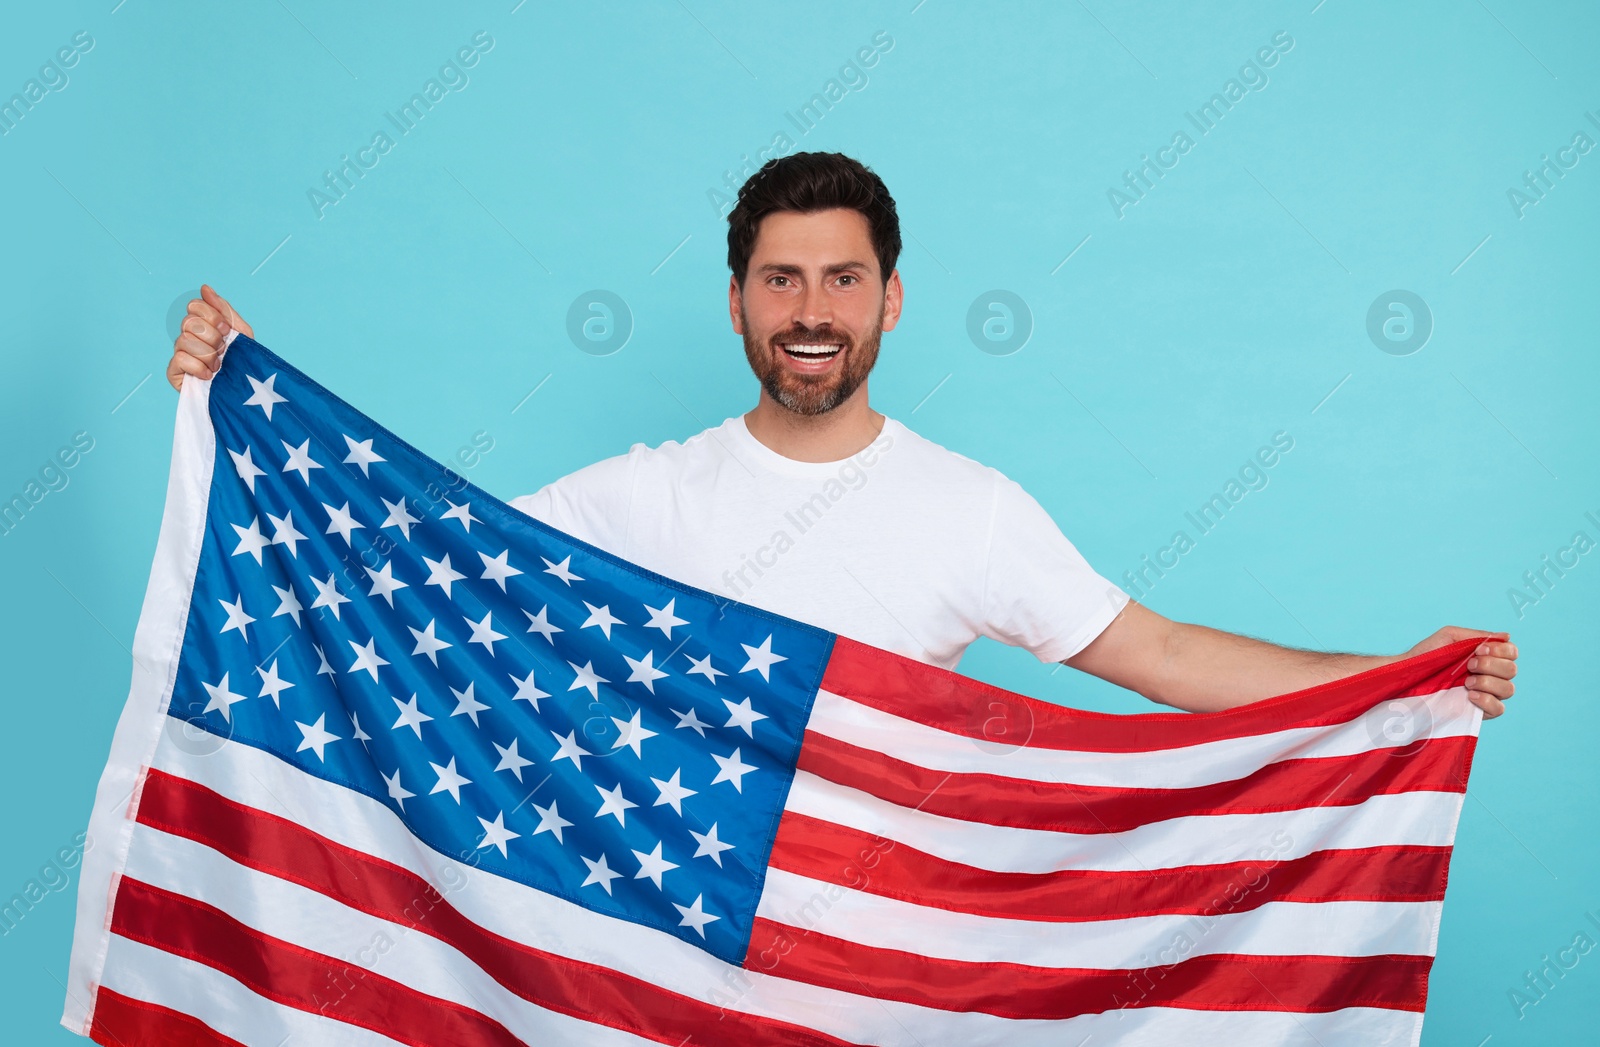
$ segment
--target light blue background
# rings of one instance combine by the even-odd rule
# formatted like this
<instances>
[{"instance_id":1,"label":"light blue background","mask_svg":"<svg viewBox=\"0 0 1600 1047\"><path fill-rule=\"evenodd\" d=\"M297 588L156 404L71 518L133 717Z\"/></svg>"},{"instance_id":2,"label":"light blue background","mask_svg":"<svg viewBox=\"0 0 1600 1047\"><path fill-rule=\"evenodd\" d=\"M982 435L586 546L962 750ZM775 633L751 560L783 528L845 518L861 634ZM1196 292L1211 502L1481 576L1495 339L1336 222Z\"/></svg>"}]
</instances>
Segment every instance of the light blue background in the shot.
<instances>
[{"instance_id":1,"label":"light blue background","mask_svg":"<svg viewBox=\"0 0 1600 1047\"><path fill-rule=\"evenodd\" d=\"M1520 1018L1508 992L1600 915L1595 653L1600 554L1589 553L1519 617L1507 594L1581 530L1600 541L1595 411L1600 152L1590 153L1520 218L1506 192L1581 129L1600 141L1600 20L1591 4L1450 3L1207 4L870 2L832 10L698 0L587 4L232 4L102 0L8 8L0 44L0 100L84 29L96 45L0 143L4 213L0 498L9 499L79 430L96 446L0 543L7 694L0 900L11 896L83 827L130 674L130 646L160 517L176 399L161 375L173 338L170 308L207 280L234 302L264 342L439 459L485 432L495 443L470 477L508 499L630 444L684 437L752 405L756 389L726 318L725 224L707 192L786 129L798 148L847 151L883 175L903 216L906 310L872 380L875 406L934 440L1009 473L1040 499L1097 569L1119 581L1281 429L1295 447L1146 597L1160 613L1298 646L1398 653L1446 623L1510 632L1522 655L1511 713L1486 725L1459 834L1423 1043L1437 1046L1589 1043L1600 1020L1600 951L1588 955ZM53 893L0 941L0 976L11 1042L69 1043L57 1025L74 899ZM470 77L319 219L306 194L482 28L496 41ZM1106 192L1175 130L1280 29L1296 42L1254 91L1119 220ZM1010 688L1087 708L1149 712L1142 699L1014 650L980 643L961 670ZM634 317L628 344L609 357L581 353L565 332L568 305L594 287L622 295ZM991 288L1020 294L1034 317L1030 341L1009 357L981 352L967 336L967 307ZM1396 287L1420 294L1434 315L1430 341L1409 356L1381 352L1367 334L1368 305ZM868 77L804 136L785 120L881 29L894 40Z\"/></svg>"}]
</instances>

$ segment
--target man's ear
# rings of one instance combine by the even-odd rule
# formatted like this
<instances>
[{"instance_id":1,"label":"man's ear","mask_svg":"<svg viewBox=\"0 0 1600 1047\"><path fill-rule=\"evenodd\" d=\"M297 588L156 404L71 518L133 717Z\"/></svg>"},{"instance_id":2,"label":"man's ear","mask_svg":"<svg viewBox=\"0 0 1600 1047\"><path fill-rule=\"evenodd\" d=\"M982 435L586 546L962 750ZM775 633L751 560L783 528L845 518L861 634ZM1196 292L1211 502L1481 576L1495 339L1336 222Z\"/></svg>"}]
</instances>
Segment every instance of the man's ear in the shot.
<instances>
[{"instance_id":1,"label":"man's ear","mask_svg":"<svg viewBox=\"0 0 1600 1047\"><path fill-rule=\"evenodd\" d=\"M729 311L734 333L743 335L742 297L737 277L730 273L729 294Z\"/></svg>"},{"instance_id":2,"label":"man's ear","mask_svg":"<svg viewBox=\"0 0 1600 1047\"><path fill-rule=\"evenodd\" d=\"M884 332L892 331L896 325L900 316L903 303L903 287L897 268L891 272L885 288L885 299L881 329Z\"/></svg>"}]
</instances>

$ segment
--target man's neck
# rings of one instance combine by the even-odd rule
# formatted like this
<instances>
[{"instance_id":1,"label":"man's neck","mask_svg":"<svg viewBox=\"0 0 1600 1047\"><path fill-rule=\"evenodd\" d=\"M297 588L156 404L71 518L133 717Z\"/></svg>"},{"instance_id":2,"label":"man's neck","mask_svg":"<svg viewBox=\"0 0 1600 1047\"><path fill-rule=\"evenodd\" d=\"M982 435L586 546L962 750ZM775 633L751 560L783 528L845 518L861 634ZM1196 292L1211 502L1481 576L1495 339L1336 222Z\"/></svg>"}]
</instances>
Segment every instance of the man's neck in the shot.
<instances>
[{"instance_id":1,"label":"man's neck","mask_svg":"<svg viewBox=\"0 0 1600 1047\"><path fill-rule=\"evenodd\" d=\"M864 382L845 403L824 414L811 416L798 414L773 401L763 390L756 407L744 415L744 421L752 436L766 447L783 456L800 462L831 462L851 457L865 448L880 434L887 419L868 405L866 384Z\"/></svg>"}]
</instances>

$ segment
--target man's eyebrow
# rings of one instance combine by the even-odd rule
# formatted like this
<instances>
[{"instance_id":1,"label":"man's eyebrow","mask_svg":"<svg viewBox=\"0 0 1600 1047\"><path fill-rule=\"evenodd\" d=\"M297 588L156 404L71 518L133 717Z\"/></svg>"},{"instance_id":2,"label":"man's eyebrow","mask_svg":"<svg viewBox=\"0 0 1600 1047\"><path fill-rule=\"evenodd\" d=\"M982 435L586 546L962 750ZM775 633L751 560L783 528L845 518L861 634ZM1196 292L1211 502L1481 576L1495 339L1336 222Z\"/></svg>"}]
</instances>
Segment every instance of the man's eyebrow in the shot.
<instances>
[{"instance_id":1,"label":"man's eyebrow","mask_svg":"<svg viewBox=\"0 0 1600 1047\"><path fill-rule=\"evenodd\" d=\"M758 267L757 272L764 274L788 274L799 275L803 273L802 267L791 263L767 263ZM865 262L854 260L832 263L824 267L823 271L825 275L838 273L854 269L867 270L869 266Z\"/></svg>"}]
</instances>

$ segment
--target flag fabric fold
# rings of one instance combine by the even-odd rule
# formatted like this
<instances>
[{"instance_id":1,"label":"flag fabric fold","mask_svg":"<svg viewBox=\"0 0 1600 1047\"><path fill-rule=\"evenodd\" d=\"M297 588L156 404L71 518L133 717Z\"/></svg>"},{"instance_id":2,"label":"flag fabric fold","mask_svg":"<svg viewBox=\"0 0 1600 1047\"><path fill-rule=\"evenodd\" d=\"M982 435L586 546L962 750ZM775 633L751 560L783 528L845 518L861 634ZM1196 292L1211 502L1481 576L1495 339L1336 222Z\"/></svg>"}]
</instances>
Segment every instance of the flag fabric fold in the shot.
<instances>
[{"instance_id":1,"label":"flag fabric fold","mask_svg":"<svg viewBox=\"0 0 1600 1047\"><path fill-rule=\"evenodd\" d=\"M1079 1044L1418 1044L1455 833L1482 716L1462 687L1475 638L1318 687L1212 714L1097 715L1026 698L665 578L526 517L412 448L247 336L233 335L216 378L184 381L162 528L135 639L133 677L89 823L63 1025L104 1044Z\"/></svg>"}]
</instances>

